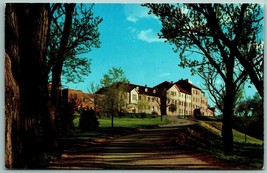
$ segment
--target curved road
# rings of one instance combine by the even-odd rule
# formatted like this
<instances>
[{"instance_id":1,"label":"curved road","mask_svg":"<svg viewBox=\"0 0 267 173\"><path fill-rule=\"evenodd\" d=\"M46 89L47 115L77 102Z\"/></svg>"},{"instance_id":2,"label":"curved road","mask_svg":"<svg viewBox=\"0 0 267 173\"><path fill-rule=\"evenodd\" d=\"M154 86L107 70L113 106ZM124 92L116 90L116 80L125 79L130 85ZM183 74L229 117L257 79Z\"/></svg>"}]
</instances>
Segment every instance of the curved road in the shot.
<instances>
[{"instance_id":1,"label":"curved road","mask_svg":"<svg viewBox=\"0 0 267 173\"><path fill-rule=\"evenodd\" d=\"M125 135L108 139L98 138L94 141L88 141L84 140L78 146L64 150L61 159L51 162L47 169L244 169L241 167L232 166L225 162L202 153L184 150L179 149L175 143L175 134L181 127L176 125L192 125L192 122L186 121L185 122L157 128L153 129L141 129L134 134Z\"/></svg>"}]
</instances>

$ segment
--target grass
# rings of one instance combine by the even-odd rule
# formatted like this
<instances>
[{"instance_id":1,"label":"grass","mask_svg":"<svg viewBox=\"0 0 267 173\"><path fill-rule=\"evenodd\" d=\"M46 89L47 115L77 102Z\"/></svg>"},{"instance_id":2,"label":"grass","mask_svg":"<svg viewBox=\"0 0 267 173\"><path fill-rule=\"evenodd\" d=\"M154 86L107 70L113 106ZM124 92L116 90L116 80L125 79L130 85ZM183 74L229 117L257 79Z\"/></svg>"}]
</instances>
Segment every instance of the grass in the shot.
<instances>
[{"instance_id":1,"label":"grass","mask_svg":"<svg viewBox=\"0 0 267 173\"><path fill-rule=\"evenodd\" d=\"M111 118L104 118L98 119L99 123L99 127L97 131L91 132L80 132L79 127L79 121L80 117L77 113L77 115L75 115L74 121L75 133L70 136L66 137L68 138L83 139L93 139L97 137L107 137L115 135L125 134L128 133L132 133L136 130L142 128L152 128L156 127L160 125L168 124L170 122L164 118L162 122L160 118L161 117L151 118L125 118L127 117L122 118L114 117L114 128L111 128Z\"/></svg>"},{"instance_id":2,"label":"grass","mask_svg":"<svg viewBox=\"0 0 267 173\"><path fill-rule=\"evenodd\" d=\"M125 128L131 128L135 129L142 128L152 128L157 126L162 125L169 123L169 122L170 121L166 120L161 121L159 116L156 118L142 118L144 119L138 118L114 118L114 127ZM100 126L98 127L101 128L106 128L111 127L111 119L99 119Z\"/></svg>"},{"instance_id":3,"label":"grass","mask_svg":"<svg viewBox=\"0 0 267 173\"><path fill-rule=\"evenodd\" d=\"M262 145L263 141L252 137L247 135L246 136L246 142L245 139L245 134L238 131L234 129L233 130L234 142L241 143L255 144ZM209 121L200 121L200 125L205 128L218 135L221 136L222 123L221 122Z\"/></svg>"},{"instance_id":4,"label":"grass","mask_svg":"<svg viewBox=\"0 0 267 173\"><path fill-rule=\"evenodd\" d=\"M155 118L122 118L114 117L114 127L121 128L130 128L134 129L141 128L152 128L161 125L168 124L169 122L168 120L164 119L161 121L159 116ZM99 128L107 128L111 127L111 118L100 118L102 119L98 119L99 123ZM75 115L74 121L74 125L77 129L79 126L79 121L80 117L79 115Z\"/></svg>"},{"instance_id":5,"label":"grass","mask_svg":"<svg viewBox=\"0 0 267 173\"><path fill-rule=\"evenodd\" d=\"M253 169L263 169L263 141L249 136L248 135L245 143L245 135L239 131L233 130L234 142L234 148L233 155L229 156L224 155L223 148L221 133L222 123L217 121L199 121L199 125L182 128L175 134L176 138L176 143L181 148L185 147L186 149L193 150L199 150L210 154L218 158L226 160L236 165L240 164L248 166ZM111 118L103 118L98 120L100 124L99 128L96 132L84 133L76 133L73 137L77 139L94 139L99 136L104 137L113 137L111 136L127 133L133 133L135 129L144 128L152 128L161 125L170 123L166 120L161 121L160 117L152 118L119 118L115 117L114 120L114 129L111 128ZM79 119L79 115L74 120L75 126L78 130Z\"/></svg>"},{"instance_id":6,"label":"grass","mask_svg":"<svg viewBox=\"0 0 267 173\"><path fill-rule=\"evenodd\" d=\"M186 128L181 131L177 135L177 144L183 147L186 147L192 149L203 151L221 159L227 160L227 161L231 162L236 165L240 164L245 165L253 169L263 169L263 146L262 148L263 141L258 139L247 136L247 142L244 141L244 134L237 131L233 129L234 145L233 155L228 156L224 155L221 133L222 122L206 121L199 121L199 125Z\"/></svg>"}]
</instances>

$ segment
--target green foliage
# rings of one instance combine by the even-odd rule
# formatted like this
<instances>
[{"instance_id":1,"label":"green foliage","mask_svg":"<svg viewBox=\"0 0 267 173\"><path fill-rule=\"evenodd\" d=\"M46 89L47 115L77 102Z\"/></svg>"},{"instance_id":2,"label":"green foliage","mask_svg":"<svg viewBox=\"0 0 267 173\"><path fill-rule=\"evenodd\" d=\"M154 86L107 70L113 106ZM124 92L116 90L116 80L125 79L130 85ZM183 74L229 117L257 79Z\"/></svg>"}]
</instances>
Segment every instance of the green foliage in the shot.
<instances>
[{"instance_id":1,"label":"green foliage","mask_svg":"<svg viewBox=\"0 0 267 173\"><path fill-rule=\"evenodd\" d=\"M120 68L112 67L112 68L108 70L108 73L104 75L102 80L99 82L101 83L103 87L109 87L113 86L115 88L120 87L119 85L115 86L114 84L125 83L129 83L128 79L125 76L125 72Z\"/></svg>"},{"instance_id":2,"label":"green foliage","mask_svg":"<svg viewBox=\"0 0 267 173\"><path fill-rule=\"evenodd\" d=\"M231 153L233 141L231 127L235 97L243 84L247 79L248 75L263 98L263 38L261 34L263 27L263 8L258 4L192 4L144 4L150 8L150 13L154 13L160 20L162 24L162 28L159 34L160 38L165 38L171 44L175 46L174 52L180 53L180 66L191 68L192 74L198 74L204 79L206 88L214 100L218 107L222 110L224 118L223 138L225 153ZM224 82L218 86L216 82L219 79ZM223 100L223 107L219 101Z\"/></svg>"},{"instance_id":3,"label":"green foliage","mask_svg":"<svg viewBox=\"0 0 267 173\"><path fill-rule=\"evenodd\" d=\"M263 139L263 131L264 133L263 125L264 121L263 120L263 102L261 98L257 92L253 98L249 98L245 100L239 102L235 109L235 116L233 119L233 123L236 128L246 134L256 137L260 139Z\"/></svg>"},{"instance_id":4,"label":"green foliage","mask_svg":"<svg viewBox=\"0 0 267 173\"><path fill-rule=\"evenodd\" d=\"M139 113L122 113L124 114L119 116L121 119L121 117L126 118L156 118L157 116L158 115L151 113L153 114Z\"/></svg>"},{"instance_id":5,"label":"green foliage","mask_svg":"<svg viewBox=\"0 0 267 173\"><path fill-rule=\"evenodd\" d=\"M155 14L160 20L162 24L162 28L159 34L160 38L165 38L171 44L175 46L174 51L179 53L181 61L179 65L182 67L190 67L192 74L201 74L205 76L204 78L211 77L216 80L219 75L223 81L226 81L226 71L230 71L228 66L230 59L235 64L234 69L234 76L237 87L233 90L238 90L240 85L244 82L246 75L249 75L256 88L261 91L263 86L261 82L263 78L263 7L259 4L143 4L150 9L150 13Z\"/></svg>"},{"instance_id":6,"label":"green foliage","mask_svg":"<svg viewBox=\"0 0 267 173\"><path fill-rule=\"evenodd\" d=\"M101 112L109 114L115 116L113 115L117 114L122 111L125 101L126 93L129 81L126 78L124 73L126 73L120 68L111 67L113 68L108 71L108 73L104 75L102 80L100 82L103 88L102 89L102 93L104 97L100 102L100 106Z\"/></svg>"},{"instance_id":7,"label":"green foliage","mask_svg":"<svg viewBox=\"0 0 267 173\"><path fill-rule=\"evenodd\" d=\"M181 129L177 132L176 139L176 143L181 147L192 150L197 150L206 152L218 158L229 161L234 165L241 165L239 164L245 165L252 169L262 169L263 165L263 150L262 145L263 141L251 137L250 136L245 144L243 139L244 134L237 131L233 129L234 141L234 147L233 154L230 156L224 154L222 147L221 133L222 123L213 121L200 121L199 125L191 126L187 128Z\"/></svg>"},{"instance_id":8,"label":"green foliage","mask_svg":"<svg viewBox=\"0 0 267 173\"><path fill-rule=\"evenodd\" d=\"M175 104L171 104L170 106L169 104L169 109L172 113L176 111L177 110L177 106Z\"/></svg>"},{"instance_id":9,"label":"green foliage","mask_svg":"<svg viewBox=\"0 0 267 173\"><path fill-rule=\"evenodd\" d=\"M65 11L63 4L51 4L51 11L53 11L53 15L51 20L50 33L50 39L48 49L48 73L55 64L59 61L63 61L63 67L62 72L66 83L71 82L77 83L83 81L82 77L87 75L91 72L90 69L91 60L87 57L83 57L80 55L90 52L94 48L99 48L101 43L99 38L100 36L98 29L99 24L102 22L102 18L94 16L93 11L93 4L76 4L74 11L72 25L72 29L69 37L64 59L62 60L57 59L57 55L59 54L60 46L62 35L64 29Z\"/></svg>"}]
</instances>

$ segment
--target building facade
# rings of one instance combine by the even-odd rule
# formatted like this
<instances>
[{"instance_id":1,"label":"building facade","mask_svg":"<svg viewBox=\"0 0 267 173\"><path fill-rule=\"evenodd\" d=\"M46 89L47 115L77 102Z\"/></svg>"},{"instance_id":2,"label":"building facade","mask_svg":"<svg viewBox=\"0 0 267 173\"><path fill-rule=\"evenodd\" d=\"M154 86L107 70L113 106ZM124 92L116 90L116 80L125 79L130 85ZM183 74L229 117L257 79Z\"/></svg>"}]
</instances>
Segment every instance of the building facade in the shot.
<instances>
[{"instance_id":1,"label":"building facade","mask_svg":"<svg viewBox=\"0 0 267 173\"><path fill-rule=\"evenodd\" d=\"M157 90L156 89L145 86L136 85L132 84L129 84L128 87L127 94L126 107L126 111L132 113L140 113L155 114L159 115L161 114L160 107L160 99L158 96Z\"/></svg>"},{"instance_id":2,"label":"building facade","mask_svg":"<svg viewBox=\"0 0 267 173\"><path fill-rule=\"evenodd\" d=\"M77 110L86 109L97 109L96 100L97 97L100 97L95 94L93 94L85 93L80 90L71 89L67 88L62 90L62 99L68 101L70 104L70 102L74 102L76 111Z\"/></svg>"},{"instance_id":3,"label":"building facade","mask_svg":"<svg viewBox=\"0 0 267 173\"><path fill-rule=\"evenodd\" d=\"M143 113L160 115L181 116L193 116L196 111L200 112L204 116L215 116L215 109L208 106L208 102L204 92L198 87L194 85L188 80L180 80L176 82L170 82L166 81L159 84L153 87L143 86L132 84L127 84L127 89L121 98L124 102L121 108L119 108L125 112L132 113ZM76 100L77 104L77 109L84 108L89 108L96 109L97 105L95 100L100 100L104 98L104 87L95 94L91 94L85 93L79 90L67 89L63 90L63 93L70 103L71 100Z\"/></svg>"}]
</instances>

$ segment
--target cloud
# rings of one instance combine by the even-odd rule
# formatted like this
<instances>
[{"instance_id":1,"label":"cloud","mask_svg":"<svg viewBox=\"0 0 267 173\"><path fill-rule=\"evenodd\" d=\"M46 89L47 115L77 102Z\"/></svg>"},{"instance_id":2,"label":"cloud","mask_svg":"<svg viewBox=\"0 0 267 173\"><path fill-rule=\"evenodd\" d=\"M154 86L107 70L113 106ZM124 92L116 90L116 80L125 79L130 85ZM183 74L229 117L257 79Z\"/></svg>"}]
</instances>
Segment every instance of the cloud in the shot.
<instances>
[{"instance_id":1,"label":"cloud","mask_svg":"<svg viewBox=\"0 0 267 173\"><path fill-rule=\"evenodd\" d=\"M135 33L138 32L137 29L136 29L132 27L128 27L128 31L129 29L131 33Z\"/></svg>"},{"instance_id":2,"label":"cloud","mask_svg":"<svg viewBox=\"0 0 267 173\"><path fill-rule=\"evenodd\" d=\"M135 23L138 21L138 18L132 16L129 16L125 19L128 21Z\"/></svg>"},{"instance_id":3,"label":"cloud","mask_svg":"<svg viewBox=\"0 0 267 173\"><path fill-rule=\"evenodd\" d=\"M149 18L153 19L157 19L157 17L156 16L152 14L150 15L148 14L149 10L147 7L142 7L141 5L135 4L126 4L124 7L124 11L126 18L126 20L133 23L137 23L140 20L145 18L149 19Z\"/></svg>"},{"instance_id":4,"label":"cloud","mask_svg":"<svg viewBox=\"0 0 267 173\"><path fill-rule=\"evenodd\" d=\"M153 32L153 30L152 29L149 29L145 30L141 30L138 34L137 36L139 40L141 40L149 43L160 42L164 42L164 39L160 39L157 34L158 33Z\"/></svg>"},{"instance_id":5,"label":"cloud","mask_svg":"<svg viewBox=\"0 0 267 173\"><path fill-rule=\"evenodd\" d=\"M162 73L164 74L160 74L159 77L169 78L171 75L170 73Z\"/></svg>"}]
</instances>

